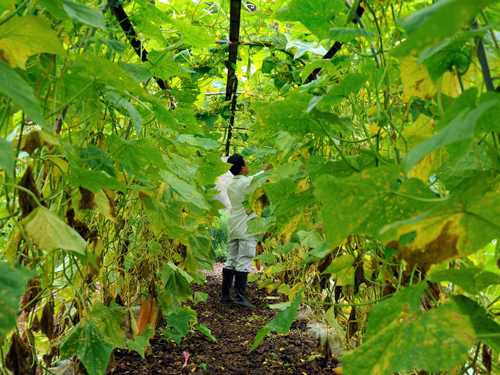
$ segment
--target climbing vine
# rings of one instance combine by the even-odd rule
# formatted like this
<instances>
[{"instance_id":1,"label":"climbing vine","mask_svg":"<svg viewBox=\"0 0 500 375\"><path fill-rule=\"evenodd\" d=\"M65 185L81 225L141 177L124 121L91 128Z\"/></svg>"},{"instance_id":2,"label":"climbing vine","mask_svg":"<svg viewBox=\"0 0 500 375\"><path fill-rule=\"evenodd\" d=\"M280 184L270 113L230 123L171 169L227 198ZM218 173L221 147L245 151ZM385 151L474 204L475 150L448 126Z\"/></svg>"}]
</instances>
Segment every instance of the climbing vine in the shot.
<instances>
[{"instance_id":1,"label":"climbing vine","mask_svg":"<svg viewBox=\"0 0 500 375\"><path fill-rule=\"evenodd\" d=\"M205 302L207 294L191 291L192 284L202 284L215 259L209 230L225 207L217 198L217 178L230 169L221 156L240 152L256 170L270 161L274 168L255 179L260 185L244 204L259 216L249 222L249 231L261 234L256 263L263 271L250 277L259 287L281 294L280 314L258 332L252 350L271 332L287 333L299 308L307 306L336 332L335 342L320 341L322 356L331 357L331 347L340 343L346 351L343 361L345 374L391 374L422 370L431 373L495 373L499 365L500 339L499 311L500 255L496 242L500 235L498 83L500 47L498 43L500 14L496 0L361 0L190 1L4 0L0 5L0 366L4 373L24 374L46 370L58 359L72 358L91 375L110 372L114 348L135 350L148 360L155 360L148 342L156 326L165 325L164 336L179 344L182 338L197 331L216 341L186 302ZM138 322L130 309L142 305Z\"/></svg>"}]
</instances>

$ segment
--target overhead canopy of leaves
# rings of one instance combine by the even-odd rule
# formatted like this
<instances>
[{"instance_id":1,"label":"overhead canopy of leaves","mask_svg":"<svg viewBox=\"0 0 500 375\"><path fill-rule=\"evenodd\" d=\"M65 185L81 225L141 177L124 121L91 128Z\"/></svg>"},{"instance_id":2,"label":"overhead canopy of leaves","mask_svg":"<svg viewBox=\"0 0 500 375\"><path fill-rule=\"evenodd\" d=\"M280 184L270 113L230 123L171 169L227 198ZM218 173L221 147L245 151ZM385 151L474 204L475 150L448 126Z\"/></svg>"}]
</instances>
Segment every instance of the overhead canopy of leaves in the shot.
<instances>
[{"instance_id":1,"label":"overhead canopy of leaves","mask_svg":"<svg viewBox=\"0 0 500 375\"><path fill-rule=\"evenodd\" d=\"M329 29L334 26L331 20L335 14L342 10L346 10L345 5L341 2L333 0L324 0L320 1L308 0L292 0L287 6L282 8L273 15L277 18L276 19L284 21L296 21L300 22L316 35L320 40L328 38Z\"/></svg>"},{"instance_id":2,"label":"overhead canopy of leaves","mask_svg":"<svg viewBox=\"0 0 500 375\"><path fill-rule=\"evenodd\" d=\"M334 28L330 29L330 38L336 41L347 42L357 37L372 38L377 36L377 34L369 30L365 29L358 28L352 27L354 28L348 27L350 28Z\"/></svg>"},{"instance_id":3,"label":"overhead canopy of leaves","mask_svg":"<svg viewBox=\"0 0 500 375\"><path fill-rule=\"evenodd\" d=\"M206 48L212 45L215 41L202 27L194 25L184 18L182 19L170 19L169 22L173 24L176 28L178 33L181 35L181 39L185 44L200 48Z\"/></svg>"},{"instance_id":4,"label":"overhead canopy of leaves","mask_svg":"<svg viewBox=\"0 0 500 375\"><path fill-rule=\"evenodd\" d=\"M149 69L149 70L153 75L163 79L166 79L173 76L177 76L181 77L190 78L189 74L180 66L175 62L171 60L166 51L165 52L157 51L151 51L148 55L148 62L146 65Z\"/></svg>"},{"instance_id":5,"label":"overhead canopy of leaves","mask_svg":"<svg viewBox=\"0 0 500 375\"><path fill-rule=\"evenodd\" d=\"M196 312L182 303L204 301L208 295L190 290L192 283L203 284L216 256L211 234L225 231L222 219L224 181L231 178L223 154L241 154L249 164L252 176L269 162L274 168L252 179L256 191L243 203L259 215L247 223L249 234L263 234L256 259L267 264L262 273L251 277L261 289L274 290L291 300L271 307L282 312L259 332L252 349L270 332L287 333L300 303L313 305L336 304L320 317L336 331L328 334L332 341L318 340L327 360L337 338L356 346L343 360L346 375L422 371L435 373L488 365L488 350L472 359L475 341L498 350L496 312L498 251L492 241L500 238L498 175L500 164L498 146L500 95L496 90L499 12L494 0L384 1L300 0L243 2L239 40L227 41L237 18L230 14L230 2L155 1L11 0L0 2L0 262L5 278L0 277L0 336L12 333L20 304L28 320L23 328L42 349L47 336L60 344L61 357L77 356L91 375L105 372L113 349L126 347L151 360L151 326L138 336L131 313L109 301L128 304L146 295L156 302L158 318L166 317L165 337L179 344L188 333L198 332L215 341L209 327L197 324ZM10 371L29 372L28 353L36 352L14 333L5 363ZM42 307L43 334L37 334L38 306ZM10 265L15 262L33 268L37 273ZM436 283L451 283L441 294Z\"/></svg>"}]
</instances>

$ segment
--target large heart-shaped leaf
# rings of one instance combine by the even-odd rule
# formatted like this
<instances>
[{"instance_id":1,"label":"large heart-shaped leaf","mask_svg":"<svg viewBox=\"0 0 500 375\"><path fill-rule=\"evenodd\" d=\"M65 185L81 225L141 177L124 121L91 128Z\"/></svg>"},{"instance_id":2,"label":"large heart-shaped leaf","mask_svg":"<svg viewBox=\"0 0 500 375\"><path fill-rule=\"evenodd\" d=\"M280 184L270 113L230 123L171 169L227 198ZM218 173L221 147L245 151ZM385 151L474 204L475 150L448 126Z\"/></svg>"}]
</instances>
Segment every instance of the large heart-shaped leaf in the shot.
<instances>
[{"instance_id":1,"label":"large heart-shaped leaf","mask_svg":"<svg viewBox=\"0 0 500 375\"><path fill-rule=\"evenodd\" d=\"M26 226L26 230L29 238L38 246L42 249L48 252L59 249L75 252L84 255L86 250L87 242L72 228L65 223L55 214L46 208L41 206L35 209L28 218L29 222Z\"/></svg>"}]
</instances>

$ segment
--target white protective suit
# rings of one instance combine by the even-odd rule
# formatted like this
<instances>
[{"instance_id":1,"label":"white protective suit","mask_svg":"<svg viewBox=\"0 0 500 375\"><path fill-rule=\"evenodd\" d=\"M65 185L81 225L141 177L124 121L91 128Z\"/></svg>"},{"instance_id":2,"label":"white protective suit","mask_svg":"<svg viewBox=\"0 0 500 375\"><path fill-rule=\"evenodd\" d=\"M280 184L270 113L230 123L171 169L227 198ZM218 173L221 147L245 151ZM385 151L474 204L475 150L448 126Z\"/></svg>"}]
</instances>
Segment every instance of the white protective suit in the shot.
<instances>
[{"instance_id":1,"label":"white protective suit","mask_svg":"<svg viewBox=\"0 0 500 375\"><path fill-rule=\"evenodd\" d=\"M242 203L246 195L252 193L258 186L258 184L251 185L253 178L265 172L262 171L252 176L235 175L227 188L227 193L232 206L228 218L228 258L224 268L235 270L239 272L249 272L252 264L251 259L256 256L257 234L246 234L247 228L247 221L258 216L254 212L248 215Z\"/></svg>"}]
</instances>

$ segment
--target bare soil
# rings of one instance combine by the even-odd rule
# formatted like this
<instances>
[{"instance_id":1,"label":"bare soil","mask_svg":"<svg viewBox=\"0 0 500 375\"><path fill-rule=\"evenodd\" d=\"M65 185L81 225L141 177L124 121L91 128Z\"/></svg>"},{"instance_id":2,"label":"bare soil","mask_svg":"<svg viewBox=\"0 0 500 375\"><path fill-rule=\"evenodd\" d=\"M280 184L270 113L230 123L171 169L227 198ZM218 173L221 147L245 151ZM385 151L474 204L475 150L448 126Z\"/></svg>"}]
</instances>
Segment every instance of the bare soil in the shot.
<instances>
[{"instance_id":1,"label":"bare soil","mask_svg":"<svg viewBox=\"0 0 500 375\"><path fill-rule=\"evenodd\" d=\"M295 321L289 334L281 335L271 332L253 352L249 352L259 329L275 317L279 312L264 307L270 303L277 303L282 301L268 299L269 295L263 290L258 289L256 284L250 282L247 291L247 298L258 307L254 309L244 308L218 302L221 282L220 267L216 266L214 272L208 273L205 285L201 286L195 285L192 290L209 294L208 300L191 306L198 313L198 323L206 325L217 339L217 343L198 332L188 335L179 346L162 336L159 329L151 341L155 362L150 368L139 354L122 350L114 350L117 364L113 374L182 374L195 373L218 374L306 374L332 374L335 363L319 358L308 362L309 357L316 354L316 343L305 330L306 321ZM183 368L184 360L183 351L188 351L190 355L187 366Z\"/></svg>"}]
</instances>

